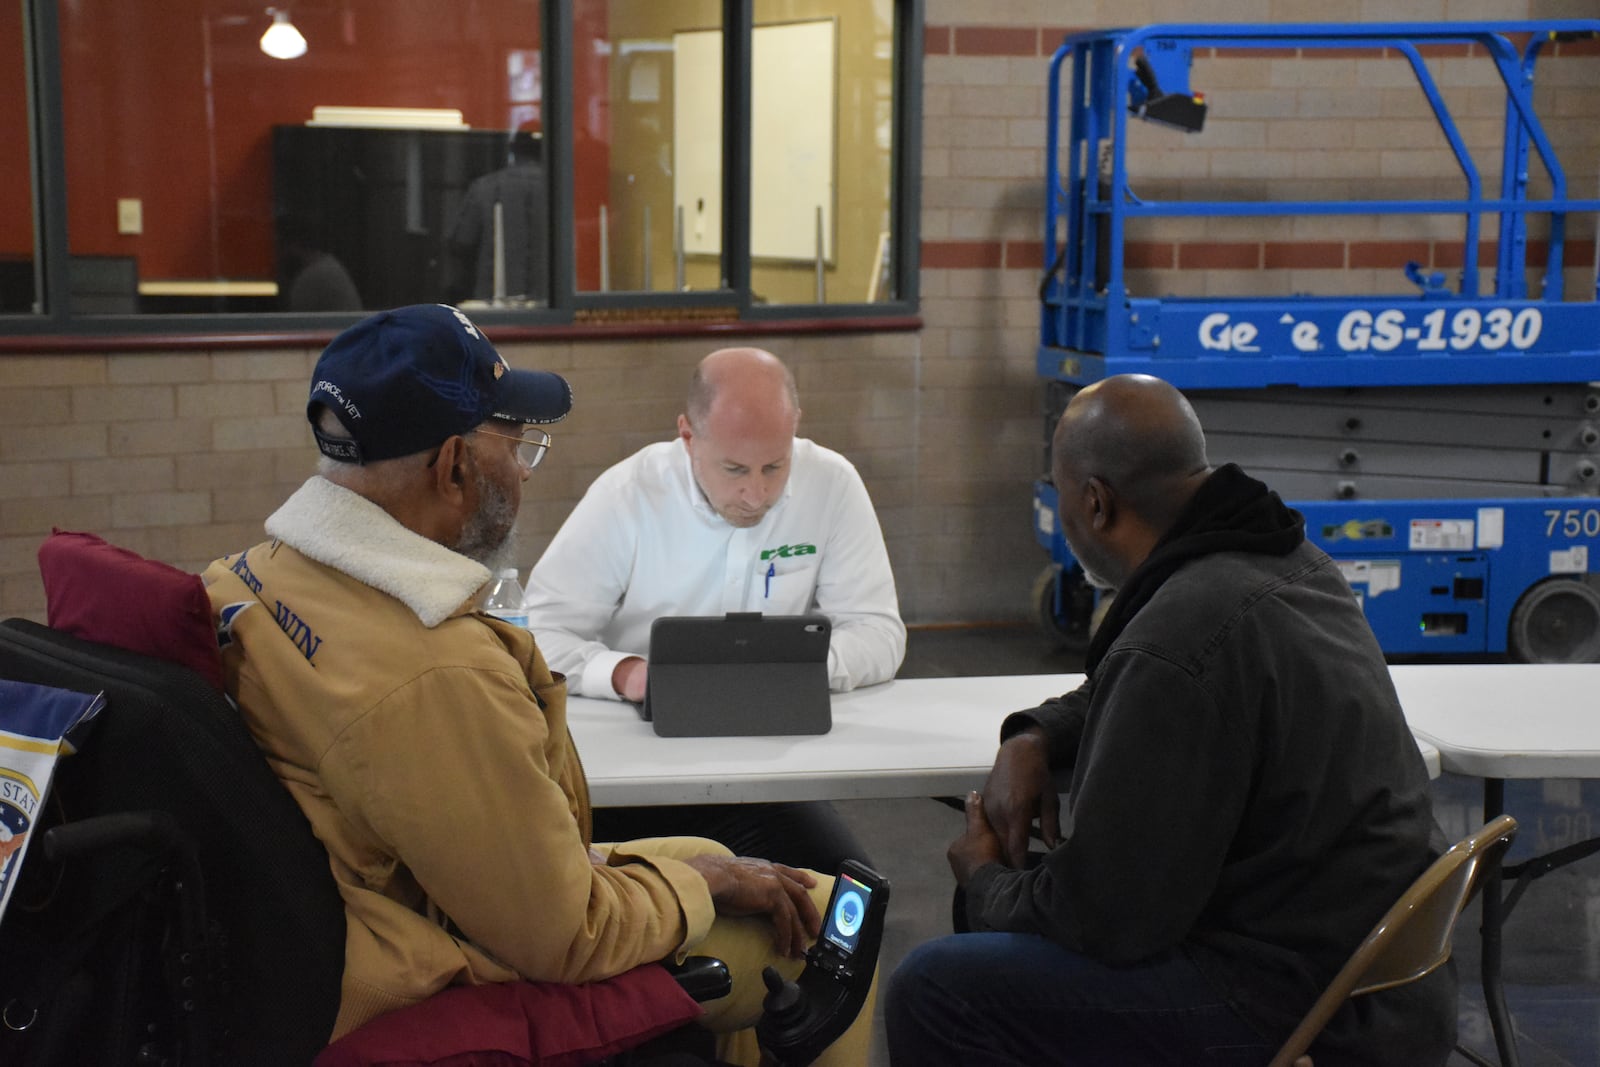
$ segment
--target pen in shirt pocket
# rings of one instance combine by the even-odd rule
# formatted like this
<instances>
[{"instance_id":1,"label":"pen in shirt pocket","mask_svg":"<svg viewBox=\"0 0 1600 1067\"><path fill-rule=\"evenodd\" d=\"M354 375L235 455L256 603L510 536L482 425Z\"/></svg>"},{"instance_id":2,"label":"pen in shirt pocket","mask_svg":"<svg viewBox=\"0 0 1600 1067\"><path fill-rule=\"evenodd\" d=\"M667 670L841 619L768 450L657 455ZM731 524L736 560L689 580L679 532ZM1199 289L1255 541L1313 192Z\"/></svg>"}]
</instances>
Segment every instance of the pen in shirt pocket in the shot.
<instances>
[{"instance_id":1,"label":"pen in shirt pocket","mask_svg":"<svg viewBox=\"0 0 1600 1067\"><path fill-rule=\"evenodd\" d=\"M776 573L775 562L769 563L769 567L766 573L765 580L765 584L764 599L769 599L772 581Z\"/></svg>"}]
</instances>

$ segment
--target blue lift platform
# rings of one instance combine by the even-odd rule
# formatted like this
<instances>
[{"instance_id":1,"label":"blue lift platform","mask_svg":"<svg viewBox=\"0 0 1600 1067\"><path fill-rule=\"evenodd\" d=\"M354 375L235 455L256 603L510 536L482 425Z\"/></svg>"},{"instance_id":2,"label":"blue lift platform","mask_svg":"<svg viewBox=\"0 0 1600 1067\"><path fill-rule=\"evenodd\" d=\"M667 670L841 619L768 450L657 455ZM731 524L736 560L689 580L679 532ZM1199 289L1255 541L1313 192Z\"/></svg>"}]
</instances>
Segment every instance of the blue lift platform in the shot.
<instances>
[{"instance_id":1,"label":"blue lift platform","mask_svg":"<svg viewBox=\"0 0 1600 1067\"><path fill-rule=\"evenodd\" d=\"M1156 375L1185 390L1207 430L1213 463L1235 461L1270 483L1306 516L1308 535L1339 561L1387 654L1505 657L1542 662L1600 661L1600 305L1594 277L1570 296L1564 287L1571 215L1600 212L1600 199L1573 196L1562 160L1535 108L1536 72L1563 43L1600 37L1600 21L1260 25L1161 25L1073 34L1057 50L1049 67L1044 263L1037 370L1046 381L1045 452L1055 420L1077 387L1123 372ZM1458 170L1461 196L1406 199L1192 199L1205 180L1185 181L1182 199L1155 199L1129 167L1130 118L1199 134L1213 105L1224 116L1225 93L1208 100L1189 86L1195 57L1308 63L1319 50L1383 59L1408 69ZM1160 219L1297 219L1317 216L1431 216L1448 220L1460 245L1461 267L1453 280L1414 262L1396 270L1392 294L1207 297L1134 295L1129 287L1128 240L1159 238ZM1056 526L1054 489L1047 475L1035 484L1034 533L1052 559L1033 591L1040 624L1066 643L1087 641L1095 601ZM1465 56L1494 70L1506 101L1497 164L1485 175L1428 60L1439 55Z\"/></svg>"}]
</instances>

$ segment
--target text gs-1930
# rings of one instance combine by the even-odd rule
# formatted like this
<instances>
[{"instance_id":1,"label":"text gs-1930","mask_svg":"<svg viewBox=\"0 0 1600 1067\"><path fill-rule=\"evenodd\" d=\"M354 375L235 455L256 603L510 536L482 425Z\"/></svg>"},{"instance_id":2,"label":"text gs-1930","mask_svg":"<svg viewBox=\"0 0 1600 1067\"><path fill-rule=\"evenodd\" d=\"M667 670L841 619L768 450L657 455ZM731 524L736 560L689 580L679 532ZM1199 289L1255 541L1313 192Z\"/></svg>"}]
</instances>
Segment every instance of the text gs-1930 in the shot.
<instances>
[{"instance_id":1,"label":"text gs-1930","mask_svg":"<svg viewBox=\"0 0 1600 1067\"><path fill-rule=\"evenodd\" d=\"M1336 337L1337 346L1344 351L1392 351L1406 341L1414 341L1418 351L1497 351L1508 347L1525 351L1537 342L1543 326L1540 309L1526 306L1514 312L1509 308L1497 307L1484 311L1471 307L1452 309L1440 307L1412 320L1404 310L1391 308L1372 313L1362 308L1347 312L1340 322Z\"/></svg>"}]
</instances>

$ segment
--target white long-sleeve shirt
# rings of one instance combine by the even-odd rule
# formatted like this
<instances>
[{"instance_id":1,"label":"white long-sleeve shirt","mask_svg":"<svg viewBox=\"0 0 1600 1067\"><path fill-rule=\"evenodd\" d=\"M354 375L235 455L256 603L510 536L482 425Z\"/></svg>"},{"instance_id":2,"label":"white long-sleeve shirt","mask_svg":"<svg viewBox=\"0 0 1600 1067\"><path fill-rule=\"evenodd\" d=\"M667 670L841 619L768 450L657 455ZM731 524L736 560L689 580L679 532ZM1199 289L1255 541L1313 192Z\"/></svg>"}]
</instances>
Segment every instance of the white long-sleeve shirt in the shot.
<instances>
[{"instance_id":1,"label":"white long-sleeve shirt","mask_svg":"<svg viewBox=\"0 0 1600 1067\"><path fill-rule=\"evenodd\" d=\"M570 694L619 699L610 682L616 665L629 655L648 656L650 627L656 617L754 611L775 615L822 612L832 623L828 668L831 689L840 691L891 679L904 657L906 635L881 530L861 476L843 455L796 437L785 493L756 527L736 528L712 510L697 486L681 439L650 445L604 472L589 488L532 571L525 598L530 625L551 668L567 675Z\"/></svg>"}]
</instances>

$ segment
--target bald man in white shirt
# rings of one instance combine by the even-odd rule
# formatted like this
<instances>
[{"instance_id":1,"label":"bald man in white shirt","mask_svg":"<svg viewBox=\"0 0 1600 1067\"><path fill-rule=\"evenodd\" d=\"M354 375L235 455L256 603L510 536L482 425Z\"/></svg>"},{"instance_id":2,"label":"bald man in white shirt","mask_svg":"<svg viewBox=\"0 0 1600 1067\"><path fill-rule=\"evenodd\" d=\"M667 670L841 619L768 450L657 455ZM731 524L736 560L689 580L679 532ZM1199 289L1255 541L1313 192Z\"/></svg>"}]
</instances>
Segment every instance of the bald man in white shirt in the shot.
<instances>
[{"instance_id":1,"label":"bald man in white shirt","mask_svg":"<svg viewBox=\"0 0 1600 1067\"><path fill-rule=\"evenodd\" d=\"M768 614L824 613L832 623L828 665L830 688L841 691L892 679L905 653L905 633L881 531L861 477L844 456L795 435L801 413L793 377L779 359L757 348L713 351L695 371L675 439L646 447L603 473L580 501L532 572L526 599L531 625L552 669L564 672L573 695L639 701L644 697L650 625L659 616L758 611ZM776 860L788 855L830 873L841 859L865 856L828 804L601 810L595 817L610 833L614 819L625 819L629 837L685 832L685 826L733 847L735 839Z\"/></svg>"}]
</instances>

